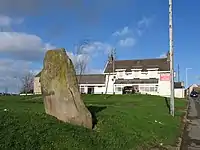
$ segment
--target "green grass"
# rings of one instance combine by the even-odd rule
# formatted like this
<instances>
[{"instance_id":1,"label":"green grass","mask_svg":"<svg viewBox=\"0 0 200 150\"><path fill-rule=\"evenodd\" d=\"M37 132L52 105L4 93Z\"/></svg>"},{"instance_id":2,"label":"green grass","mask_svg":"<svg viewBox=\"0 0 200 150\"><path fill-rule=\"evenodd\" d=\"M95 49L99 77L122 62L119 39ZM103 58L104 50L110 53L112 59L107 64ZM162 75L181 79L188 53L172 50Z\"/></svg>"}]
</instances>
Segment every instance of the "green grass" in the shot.
<instances>
[{"instance_id":1,"label":"green grass","mask_svg":"<svg viewBox=\"0 0 200 150\"><path fill-rule=\"evenodd\" d=\"M84 95L83 98L88 108L94 116L96 124L93 130L89 130L78 126L74 126L57 120L53 117L49 116L44 113L44 109L41 97L31 96L14 96L0 97L0 149L7 150L26 150L28 149L35 150L39 149L44 150L64 150L62 149L71 150L112 150L117 149L122 150L128 150L132 149L135 150L141 148L146 149L151 147L158 146L162 143L166 145L171 145L175 144L177 138L180 134L181 117L184 113L183 110L186 106L186 101L182 99L175 100L175 117L170 116L164 98L155 96L139 95L117 95L113 96L97 95ZM3 110L7 108L7 112Z\"/></svg>"}]
</instances>

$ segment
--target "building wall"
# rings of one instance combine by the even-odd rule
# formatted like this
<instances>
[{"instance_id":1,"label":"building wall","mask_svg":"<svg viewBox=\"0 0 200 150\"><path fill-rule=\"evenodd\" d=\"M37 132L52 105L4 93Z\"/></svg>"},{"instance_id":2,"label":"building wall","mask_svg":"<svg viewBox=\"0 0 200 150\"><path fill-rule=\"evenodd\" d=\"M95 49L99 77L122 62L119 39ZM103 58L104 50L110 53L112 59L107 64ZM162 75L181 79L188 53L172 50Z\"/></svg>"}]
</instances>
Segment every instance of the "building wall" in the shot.
<instances>
[{"instance_id":1,"label":"building wall","mask_svg":"<svg viewBox=\"0 0 200 150\"><path fill-rule=\"evenodd\" d=\"M107 94L113 94L113 89L115 93L116 94L122 94L122 90L125 86L129 86L138 85L139 89L139 91L143 94L147 94L165 96L170 96L170 80L162 81L160 77L160 74L163 73L167 73L165 72L160 72L158 71L152 70L145 73L138 70L136 71L127 72L123 71L117 71L116 73L108 75L106 73L105 84L84 84L80 85L80 91L83 93L88 93L88 86L94 87L94 94L101 94L106 92L106 85L107 87ZM146 79L151 78L155 78L159 79L158 84L119 84L114 85L115 80L118 79L132 79L135 78ZM34 82L34 93L37 94L41 94L41 85L40 87L39 77L35 77Z\"/></svg>"},{"instance_id":2,"label":"building wall","mask_svg":"<svg viewBox=\"0 0 200 150\"><path fill-rule=\"evenodd\" d=\"M94 94L104 94L105 92L105 84L81 84L80 87L80 92L82 93L86 93L87 95L88 91L88 87L93 87L94 89Z\"/></svg>"},{"instance_id":3,"label":"building wall","mask_svg":"<svg viewBox=\"0 0 200 150\"><path fill-rule=\"evenodd\" d=\"M88 87L94 87L94 94L100 94L105 93L105 84L81 84L80 87L80 91L84 93L88 93ZM39 81L39 77L35 77L34 80L34 94L41 94L41 85Z\"/></svg>"},{"instance_id":4,"label":"building wall","mask_svg":"<svg viewBox=\"0 0 200 150\"><path fill-rule=\"evenodd\" d=\"M130 79L137 78L144 79L155 78L159 78L159 74L160 72L158 71L150 70L146 72L142 72L141 70L134 70L130 72L121 71L124 69L117 71L116 74L116 78L121 79Z\"/></svg>"},{"instance_id":5,"label":"building wall","mask_svg":"<svg viewBox=\"0 0 200 150\"><path fill-rule=\"evenodd\" d=\"M158 95L158 84L115 84L115 94L122 94L123 90L124 87L127 86L131 86L135 85L133 86L138 86L139 90L139 91L141 94L145 94Z\"/></svg>"},{"instance_id":6,"label":"building wall","mask_svg":"<svg viewBox=\"0 0 200 150\"><path fill-rule=\"evenodd\" d=\"M105 89L104 93L111 94L113 94L113 89L115 91L114 87L114 83L117 77L117 76L116 72L115 74L109 74L111 75L107 74L106 77L105 85Z\"/></svg>"},{"instance_id":7,"label":"building wall","mask_svg":"<svg viewBox=\"0 0 200 150\"><path fill-rule=\"evenodd\" d=\"M174 93L176 98L184 98L185 96L185 89L183 88L177 88L179 89L174 89Z\"/></svg>"},{"instance_id":8,"label":"building wall","mask_svg":"<svg viewBox=\"0 0 200 150\"><path fill-rule=\"evenodd\" d=\"M107 80L109 80L107 94L113 94L113 81L114 83L116 79L132 79L136 78L143 79L155 78L159 80L158 83L159 84L128 84L124 85L122 84L114 85L114 90L115 94L122 94L122 90L118 90L124 88L125 86L129 86L138 85L139 87L139 91L143 94L147 94L165 96L170 97L170 80L168 79L162 81L160 76L163 74L169 75L169 71L157 71L155 67L155 70L148 70L147 72L143 72L140 70L133 70L130 72L126 72L122 69L118 69L114 75L110 75L106 74L106 83L104 84L107 84ZM152 90L154 86L156 89L155 91L149 90L150 88L150 86ZM142 89L148 89L146 90L140 90ZM115 75L116 77L115 79L114 77ZM114 80L112 79L114 78ZM143 87L145 88L142 88Z\"/></svg>"},{"instance_id":9,"label":"building wall","mask_svg":"<svg viewBox=\"0 0 200 150\"><path fill-rule=\"evenodd\" d=\"M34 94L41 94L41 85L39 81L40 77L35 77L34 80Z\"/></svg>"}]
</instances>

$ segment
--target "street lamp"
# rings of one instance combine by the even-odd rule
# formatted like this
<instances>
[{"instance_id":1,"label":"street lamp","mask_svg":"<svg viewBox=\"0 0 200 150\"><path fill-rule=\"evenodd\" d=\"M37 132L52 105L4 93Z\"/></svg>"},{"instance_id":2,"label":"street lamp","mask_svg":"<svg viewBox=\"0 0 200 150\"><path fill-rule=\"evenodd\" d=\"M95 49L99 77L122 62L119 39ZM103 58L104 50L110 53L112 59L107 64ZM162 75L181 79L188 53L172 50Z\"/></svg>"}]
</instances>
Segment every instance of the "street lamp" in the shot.
<instances>
[{"instance_id":1,"label":"street lamp","mask_svg":"<svg viewBox=\"0 0 200 150\"><path fill-rule=\"evenodd\" d=\"M188 70L193 69L191 68L187 68L185 69L186 77L186 85L185 83L187 89L188 85Z\"/></svg>"},{"instance_id":2,"label":"street lamp","mask_svg":"<svg viewBox=\"0 0 200 150\"><path fill-rule=\"evenodd\" d=\"M173 43L173 21L172 17L173 19L172 14L172 0L169 0L169 46L170 52L169 50L170 58L170 94L171 92L170 97L170 113L173 117L174 115L174 54L173 50L174 52Z\"/></svg>"}]
</instances>

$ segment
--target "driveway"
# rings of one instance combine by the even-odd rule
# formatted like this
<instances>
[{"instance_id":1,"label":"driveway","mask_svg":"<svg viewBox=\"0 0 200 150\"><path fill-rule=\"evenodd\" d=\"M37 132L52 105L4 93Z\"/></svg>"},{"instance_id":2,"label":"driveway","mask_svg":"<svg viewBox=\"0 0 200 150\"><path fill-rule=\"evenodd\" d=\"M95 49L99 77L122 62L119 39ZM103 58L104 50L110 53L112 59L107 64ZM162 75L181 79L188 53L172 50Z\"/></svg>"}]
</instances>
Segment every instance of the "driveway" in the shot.
<instances>
[{"instance_id":1,"label":"driveway","mask_svg":"<svg viewBox=\"0 0 200 150\"><path fill-rule=\"evenodd\" d=\"M188 117L187 116L188 121L184 132L182 146L181 145L181 150L200 150L200 97L198 98L189 98L189 102Z\"/></svg>"}]
</instances>

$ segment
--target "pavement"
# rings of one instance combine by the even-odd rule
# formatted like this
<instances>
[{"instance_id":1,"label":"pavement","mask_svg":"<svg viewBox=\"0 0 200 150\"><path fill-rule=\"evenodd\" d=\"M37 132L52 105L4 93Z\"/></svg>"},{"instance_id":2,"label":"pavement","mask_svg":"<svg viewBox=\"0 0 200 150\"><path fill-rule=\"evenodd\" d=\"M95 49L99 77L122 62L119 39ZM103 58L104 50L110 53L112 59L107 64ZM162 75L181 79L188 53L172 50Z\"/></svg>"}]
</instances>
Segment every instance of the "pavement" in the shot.
<instances>
[{"instance_id":1,"label":"pavement","mask_svg":"<svg viewBox=\"0 0 200 150\"><path fill-rule=\"evenodd\" d=\"M200 150L200 97L198 98L189 98L189 106L188 110L187 123L183 134L183 138L181 148L181 150Z\"/></svg>"}]
</instances>

